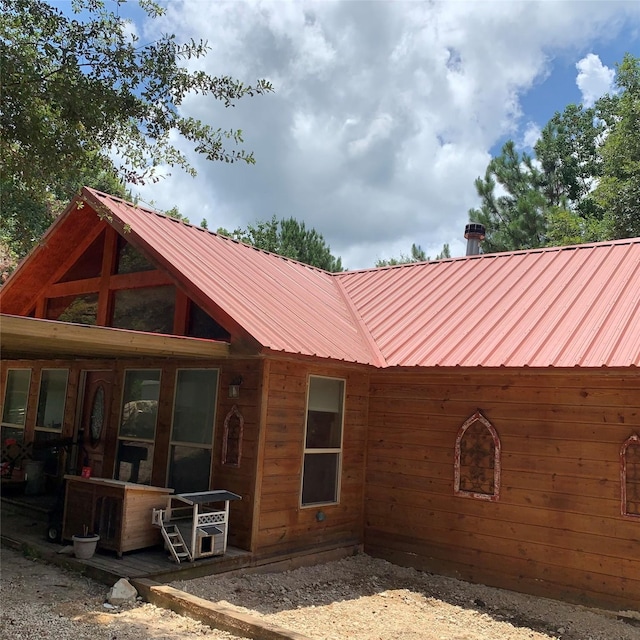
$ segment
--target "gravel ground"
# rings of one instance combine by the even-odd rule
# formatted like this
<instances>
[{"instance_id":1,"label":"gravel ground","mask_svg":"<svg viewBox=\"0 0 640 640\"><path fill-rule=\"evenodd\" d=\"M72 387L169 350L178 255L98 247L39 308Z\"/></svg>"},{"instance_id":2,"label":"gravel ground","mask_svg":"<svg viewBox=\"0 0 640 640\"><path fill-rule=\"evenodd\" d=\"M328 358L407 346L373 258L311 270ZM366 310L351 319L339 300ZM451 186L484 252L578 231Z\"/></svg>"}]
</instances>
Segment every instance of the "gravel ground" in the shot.
<instances>
[{"instance_id":1,"label":"gravel ground","mask_svg":"<svg viewBox=\"0 0 640 640\"><path fill-rule=\"evenodd\" d=\"M223 601L245 612L260 616L272 623L304 634L318 640L566 640L640 640L640 627L618 620L612 613L599 612L555 601L467 583L398 566L363 554L339 561L277 574L259 574L223 577L219 576L172 583L173 587L212 601ZM627 612L632 618L640 624L640 615Z\"/></svg>"},{"instance_id":2,"label":"gravel ground","mask_svg":"<svg viewBox=\"0 0 640 640\"><path fill-rule=\"evenodd\" d=\"M133 606L110 609L103 607L109 589L76 573L24 557L14 550L2 548L0 552L0 639L5 640L218 640L236 640L237 636L210 628L190 619L147 604L139 603Z\"/></svg>"},{"instance_id":3,"label":"gravel ground","mask_svg":"<svg viewBox=\"0 0 640 640\"><path fill-rule=\"evenodd\" d=\"M174 587L213 601L224 603L315 639L346 640L640 640L640 627L617 620L615 616L557 602L461 582L396 566L364 555L344 560L282 573L222 577L216 576L173 583ZM0 637L4 640L149 640L233 640L237 636L210 628L192 620L141 602L129 607L110 609L103 607L109 589L80 575L24 557L15 551L3 547L0 551Z\"/></svg>"}]
</instances>

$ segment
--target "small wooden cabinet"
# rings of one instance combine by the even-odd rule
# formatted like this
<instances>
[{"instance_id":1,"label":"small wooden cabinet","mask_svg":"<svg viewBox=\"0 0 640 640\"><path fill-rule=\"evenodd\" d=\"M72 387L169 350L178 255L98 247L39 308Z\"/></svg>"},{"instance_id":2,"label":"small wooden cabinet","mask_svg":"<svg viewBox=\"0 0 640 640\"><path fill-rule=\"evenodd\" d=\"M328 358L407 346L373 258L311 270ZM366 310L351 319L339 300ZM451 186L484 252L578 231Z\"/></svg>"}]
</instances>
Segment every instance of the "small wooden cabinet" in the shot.
<instances>
[{"instance_id":1,"label":"small wooden cabinet","mask_svg":"<svg viewBox=\"0 0 640 640\"><path fill-rule=\"evenodd\" d=\"M66 475L65 501L62 534L63 539L70 540L73 535L82 534L85 526L91 532L100 535L99 548L115 551L119 556L126 552L163 543L160 531L152 525L152 513L154 508L160 508L165 506L169 495L173 493L173 489L138 484L103 478L83 478L78 476Z\"/></svg>"}]
</instances>

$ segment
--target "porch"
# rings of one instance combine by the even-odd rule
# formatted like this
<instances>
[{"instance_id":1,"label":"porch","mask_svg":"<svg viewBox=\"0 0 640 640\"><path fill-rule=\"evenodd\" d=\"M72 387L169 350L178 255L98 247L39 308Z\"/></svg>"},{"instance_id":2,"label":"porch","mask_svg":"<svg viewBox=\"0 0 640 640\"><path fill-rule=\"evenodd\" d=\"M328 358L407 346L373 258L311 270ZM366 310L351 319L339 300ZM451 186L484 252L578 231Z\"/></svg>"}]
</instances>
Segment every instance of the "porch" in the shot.
<instances>
[{"instance_id":1,"label":"porch","mask_svg":"<svg viewBox=\"0 0 640 640\"><path fill-rule=\"evenodd\" d=\"M169 553L159 546L124 553L120 559L114 551L98 550L91 559L78 559L62 550L71 544L51 542L47 538L48 516L56 501L54 496L3 495L1 499L1 517L0 540L3 545L20 550L25 553L82 573L104 584L111 586L120 578L144 578L163 583L238 570L257 565L256 560L250 552L229 546L224 555L178 564L170 560Z\"/></svg>"},{"instance_id":2,"label":"porch","mask_svg":"<svg viewBox=\"0 0 640 640\"><path fill-rule=\"evenodd\" d=\"M0 544L19 550L23 553L83 574L110 587L119 579L125 577L136 581L145 580L158 584L166 584L179 580L184 580L237 571L250 572L278 572L335 560L350 556L362 551L362 545L355 543L338 546L334 544L314 545L294 552L259 554L228 546L225 555L199 559L195 561L177 564L169 559L169 553L159 546L125 553L120 559L115 552L98 550L91 559L82 560L62 551L66 545L48 541L47 536L48 516L55 498L48 496L4 495L0 496Z\"/></svg>"}]
</instances>

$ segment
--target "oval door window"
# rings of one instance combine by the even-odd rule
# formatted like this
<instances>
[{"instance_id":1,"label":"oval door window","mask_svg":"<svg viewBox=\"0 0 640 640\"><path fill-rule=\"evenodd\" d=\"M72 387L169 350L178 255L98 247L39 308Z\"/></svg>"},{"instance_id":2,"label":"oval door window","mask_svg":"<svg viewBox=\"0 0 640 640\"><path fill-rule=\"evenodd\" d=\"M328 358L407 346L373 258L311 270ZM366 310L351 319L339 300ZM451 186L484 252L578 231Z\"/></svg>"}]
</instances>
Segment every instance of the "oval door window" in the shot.
<instances>
[{"instance_id":1,"label":"oval door window","mask_svg":"<svg viewBox=\"0 0 640 640\"><path fill-rule=\"evenodd\" d=\"M94 394L92 402L90 418L90 435L91 443L94 447L98 443L100 439L104 421L105 399L105 394L103 386L99 385Z\"/></svg>"}]
</instances>

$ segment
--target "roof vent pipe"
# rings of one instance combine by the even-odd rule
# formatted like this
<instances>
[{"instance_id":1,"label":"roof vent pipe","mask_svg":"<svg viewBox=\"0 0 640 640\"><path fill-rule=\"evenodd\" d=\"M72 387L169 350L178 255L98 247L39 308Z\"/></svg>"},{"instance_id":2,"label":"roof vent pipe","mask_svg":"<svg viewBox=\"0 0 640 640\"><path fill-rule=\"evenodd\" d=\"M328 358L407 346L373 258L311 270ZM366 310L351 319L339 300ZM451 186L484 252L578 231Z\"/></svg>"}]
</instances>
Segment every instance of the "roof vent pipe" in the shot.
<instances>
[{"instance_id":1,"label":"roof vent pipe","mask_svg":"<svg viewBox=\"0 0 640 640\"><path fill-rule=\"evenodd\" d=\"M466 224L464 236L467 241L466 256L477 255L480 253L480 241L484 240L486 231L485 226L479 223L472 223Z\"/></svg>"}]
</instances>

